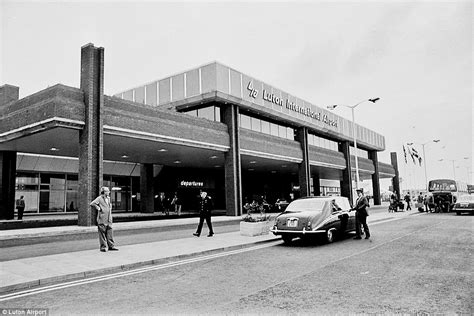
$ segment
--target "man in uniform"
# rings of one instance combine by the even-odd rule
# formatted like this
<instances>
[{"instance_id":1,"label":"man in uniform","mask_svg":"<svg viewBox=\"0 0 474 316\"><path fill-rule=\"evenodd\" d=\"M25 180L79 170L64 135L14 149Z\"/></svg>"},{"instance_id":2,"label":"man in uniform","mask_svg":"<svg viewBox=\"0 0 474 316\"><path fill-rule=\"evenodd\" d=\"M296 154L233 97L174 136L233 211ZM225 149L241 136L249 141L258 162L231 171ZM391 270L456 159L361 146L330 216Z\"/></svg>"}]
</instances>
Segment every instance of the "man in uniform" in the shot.
<instances>
[{"instance_id":1,"label":"man in uniform","mask_svg":"<svg viewBox=\"0 0 474 316\"><path fill-rule=\"evenodd\" d=\"M369 229L367 223L367 219L368 213L366 207L367 209L368 204L367 200L363 194L363 189L357 189L356 191L358 195L356 202L355 208L356 212L356 237L353 238L356 239L362 239L361 236L361 225L363 226L365 234L365 239L369 239L370 238L370 234Z\"/></svg>"},{"instance_id":2,"label":"man in uniform","mask_svg":"<svg viewBox=\"0 0 474 316\"><path fill-rule=\"evenodd\" d=\"M107 246L109 251L116 251L119 249L115 248L113 237L112 222L112 205L110 199L110 191L108 187L102 187L101 191L99 196L90 203L90 207L91 206L95 207L98 212L97 217L97 223L99 236L100 248L100 252L106 252Z\"/></svg>"},{"instance_id":3,"label":"man in uniform","mask_svg":"<svg viewBox=\"0 0 474 316\"><path fill-rule=\"evenodd\" d=\"M209 233L207 237L211 237L214 235L212 226L211 219L212 202L211 197L209 197L205 191L202 191L200 195L199 207L200 215L200 219L196 233L193 233L194 236L198 237L200 236L204 220L205 220L209 230Z\"/></svg>"}]
</instances>

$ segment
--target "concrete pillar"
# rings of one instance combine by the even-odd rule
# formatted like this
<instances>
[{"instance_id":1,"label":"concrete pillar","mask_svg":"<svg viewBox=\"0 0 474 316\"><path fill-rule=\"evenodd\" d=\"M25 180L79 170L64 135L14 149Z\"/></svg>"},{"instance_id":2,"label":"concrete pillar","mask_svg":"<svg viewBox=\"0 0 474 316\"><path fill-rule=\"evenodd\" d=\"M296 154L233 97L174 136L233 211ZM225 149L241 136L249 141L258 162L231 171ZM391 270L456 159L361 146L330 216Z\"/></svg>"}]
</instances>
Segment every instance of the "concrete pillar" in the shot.
<instances>
[{"instance_id":1,"label":"concrete pillar","mask_svg":"<svg viewBox=\"0 0 474 316\"><path fill-rule=\"evenodd\" d=\"M314 193L313 191L314 196L320 196L320 188L321 190L320 183L320 175L318 171L317 173L313 173L313 183Z\"/></svg>"},{"instance_id":2,"label":"concrete pillar","mask_svg":"<svg viewBox=\"0 0 474 316\"><path fill-rule=\"evenodd\" d=\"M79 134L79 190L78 213L78 226L91 226L95 224L94 212L92 212L89 204L93 199L99 195L101 187L103 183L103 113L104 97L103 93L104 77L104 48L97 48L92 44L87 44L81 48L81 68L80 89L84 92L85 115L85 125Z\"/></svg>"},{"instance_id":3,"label":"concrete pillar","mask_svg":"<svg viewBox=\"0 0 474 316\"><path fill-rule=\"evenodd\" d=\"M140 169L140 193L141 197L140 206L140 212L145 213L154 213L154 168L153 164L141 164Z\"/></svg>"},{"instance_id":4,"label":"concrete pillar","mask_svg":"<svg viewBox=\"0 0 474 316\"><path fill-rule=\"evenodd\" d=\"M379 170L378 160L378 156L377 151L370 151L368 152L369 156L369 159L371 159L374 165L374 174L372 174L372 185L373 197L374 205L381 205L380 181Z\"/></svg>"},{"instance_id":5,"label":"concrete pillar","mask_svg":"<svg viewBox=\"0 0 474 316\"><path fill-rule=\"evenodd\" d=\"M339 151L343 153L345 160L346 164L346 168L343 171L343 175L340 187L341 187L341 196L347 197L352 203L353 201L352 178L351 168L350 149L350 144L348 141L344 141L339 144Z\"/></svg>"},{"instance_id":6,"label":"concrete pillar","mask_svg":"<svg viewBox=\"0 0 474 316\"><path fill-rule=\"evenodd\" d=\"M239 134L238 115L239 113L238 106L234 104L228 104L222 108L222 115L224 123L227 124L230 141L230 150L224 154L225 160L224 164L225 176L226 213L230 216L237 216L241 215L242 209L242 195L241 172L240 147Z\"/></svg>"},{"instance_id":7,"label":"concrete pillar","mask_svg":"<svg viewBox=\"0 0 474 316\"><path fill-rule=\"evenodd\" d=\"M391 152L391 163L393 167L395 170L395 175L392 179L392 181L393 191L397 194L398 198L401 198L400 192L399 175L398 167L397 154L396 152Z\"/></svg>"},{"instance_id":8,"label":"concrete pillar","mask_svg":"<svg viewBox=\"0 0 474 316\"><path fill-rule=\"evenodd\" d=\"M15 189L16 167L17 153L10 151L0 151L0 219L5 219L7 220L14 219L15 203Z\"/></svg>"},{"instance_id":9,"label":"concrete pillar","mask_svg":"<svg viewBox=\"0 0 474 316\"><path fill-rule=\"evenodd\" d=\"M300 190L301 197L305 197L310 195L310 166L309 161L308 138L308 131L306 127L302 127L297 129L296 136L297 140L300 144L302 151L303 155L303 161L299 165L299 169L298 174Z\"/></svg>"}]
</instances>

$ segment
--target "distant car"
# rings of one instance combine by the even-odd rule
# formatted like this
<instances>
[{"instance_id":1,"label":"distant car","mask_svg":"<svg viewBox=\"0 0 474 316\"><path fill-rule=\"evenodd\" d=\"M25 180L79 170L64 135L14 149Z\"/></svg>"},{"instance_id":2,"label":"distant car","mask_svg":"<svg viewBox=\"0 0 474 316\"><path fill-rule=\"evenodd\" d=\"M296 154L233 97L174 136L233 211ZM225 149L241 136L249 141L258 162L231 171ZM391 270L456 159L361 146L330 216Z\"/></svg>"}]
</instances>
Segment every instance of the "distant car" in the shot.
<instances>
[{"instance_id":1,"label":"distant car","mask_svg":"<svg viewBox=\"0 0 474 316\"><path fill-rule=\"evenodd\" d=\"M276 217L274 226L270 231L275 235L281 235L284 242L289 243L296 237L304 238L314 236L323 235L327 243L333 242L338 235L341 236L350 231L355 231L355 211L353 211L347 198L343 197L308 197L298 199L290 203L284 212Z\"/></svg>"},{"instance_id":2,"label":"distant car","mask_svg":"<svg viewBox=\"0 0 474 316\"><path fill-rule=\"evenodd\" d=\"M466 195L459 197L459 198L454 205L453 210L454 211L455 211L457 215L460 215L461 213L468 212L472 214L474 213L474 195Z\"/></svg>"},{"instance_id":3,"label":"distant car","mask_svg":"<svg viewBox=\"0 0 474 316\"><path fill-rule=\"evenodd\" d=\"M282 212L287 208L289 204L290 203L283 199L278 199L275 203L273 207L274 211L277 212Z\"/></svg>"}]
</instances>

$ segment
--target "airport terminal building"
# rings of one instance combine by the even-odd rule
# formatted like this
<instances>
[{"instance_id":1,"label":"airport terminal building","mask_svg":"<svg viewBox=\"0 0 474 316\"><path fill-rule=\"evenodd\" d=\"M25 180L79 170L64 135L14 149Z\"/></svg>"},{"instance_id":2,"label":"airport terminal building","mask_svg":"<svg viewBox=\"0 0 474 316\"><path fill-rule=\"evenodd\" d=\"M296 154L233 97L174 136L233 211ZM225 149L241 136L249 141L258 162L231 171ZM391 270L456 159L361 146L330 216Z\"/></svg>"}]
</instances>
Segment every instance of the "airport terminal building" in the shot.
<instances>
[{"instance_id":1,"label":"airport terminal building","mask_svg":"<svg viewBox=\"0 0 474 316\"><path fill-rule=\"evenodd\" d=\"M236 216L241 214L243 200L254 195L265 196L270 203L279 198L332 194L353 197L352 182L355 164L352 129L352 122L255 78L216 62L205 65L110 96L104 95L104 49L88 44L81 48L81 80L80 89L59 84L20 99L18 86L5 85L0 88L0 219L13 219L16 199L23 194L26 201L26 213L77 212L79 225L93 225L88 203L98 194L101 185L110 186L114 211L151 213L156 210L156 198L160 191L170 195L177 191L183 203L183 208L194 209L199 190L207 190L214 200L215 207L226 211L227 215ZM380 204L380 178L394 178L394 187L399 185L396 159L389 163L378 162L377 153L386 149L383 135L356 124L357 150L360 178L372 181L374 204Z\"/></svg>"}]
</instances>

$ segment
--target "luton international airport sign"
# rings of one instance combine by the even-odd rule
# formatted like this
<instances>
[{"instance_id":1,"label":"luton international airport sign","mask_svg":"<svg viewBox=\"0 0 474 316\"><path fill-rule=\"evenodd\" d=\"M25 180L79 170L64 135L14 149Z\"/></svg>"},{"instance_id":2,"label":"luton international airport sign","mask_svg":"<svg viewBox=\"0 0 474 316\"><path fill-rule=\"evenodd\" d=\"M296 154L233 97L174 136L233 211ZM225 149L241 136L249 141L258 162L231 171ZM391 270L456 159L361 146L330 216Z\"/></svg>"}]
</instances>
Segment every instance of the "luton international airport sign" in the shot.
<instances>
[{"instance_id":1,"label":"luton international airport sign","mask_svg":"<svg viewBox=\"0 0 474 316\"><path fill-rule=\"evenodd\" d=\"M278 96L263 89L262 94L262 99L266 101L282 107L286 107L288 110L296 112L311 118L315 120L320 121L330 126L337 128L338 124L337 120L330 119L325 113L324 115L320 112L313 111L311 108L298 105L287 98L284 100ZM249 81L247 88L250 97L257 99L259 95L259 90L254 87L253 81Z\"/></svg>"}]
</instances>

